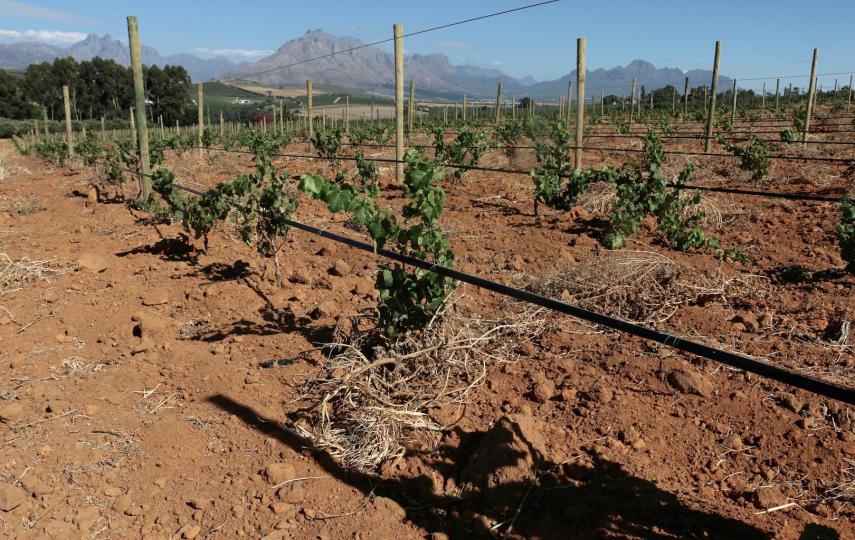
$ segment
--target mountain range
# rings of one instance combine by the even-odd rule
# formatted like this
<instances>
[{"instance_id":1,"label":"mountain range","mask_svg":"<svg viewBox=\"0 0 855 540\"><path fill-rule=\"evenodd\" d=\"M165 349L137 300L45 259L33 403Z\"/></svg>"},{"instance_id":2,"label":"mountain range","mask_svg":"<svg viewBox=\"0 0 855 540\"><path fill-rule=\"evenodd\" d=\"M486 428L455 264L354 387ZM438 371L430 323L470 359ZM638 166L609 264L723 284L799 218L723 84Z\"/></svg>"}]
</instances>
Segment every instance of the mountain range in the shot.
<instances>
[{"instance_id":1,"label":"mountain range","mask_svg":"<svg viewBox=\"0 0 855 540\"><path fill-rule=\"evenodd\" d=\"M394 60L392 54L375 47L366 47L358 38L334 36L319 29L307 31L303 36L286 43L273 53L255 63L238 68L226 74L224 78L249 79L273 86L303 85L307 78L322 84L332 84L390 96L394 89ZM503 85L503 98L531 96L532 98L553 100L566 93L568 81L577 79L575 70L556 80L539 82L530 77L517 79L496 69L469 65L453 65L445 54L408 54L404 64L406 83L411 79L415 80L416 93L419 98L445 98L459 100L464 95L476 98L495 98L497 85L501 81ZM684 78L688 76L692 87L710 83L712 72L707 70L695 70L684 72L677 68L657 68L651 63L636 59L626 66L609 69L588 70L587 85L591 95L603 93L624 96L629 96L633 77L649 91L671 84L682 93ZM349 51L309 62L294 64L306 59L320 57L338 51ZM721 75L718 83L724 88L733 80Z\"/></svg>"},{"instance_id":2,"label":"mountain range","mask_svg":"<svg viewBox=\"0 0 855 540\"><path fill-rule=\"evenodd\" d=\"M392 54L364 43L355 37L335 36L317 28L285 43L273 53L255 63L235 63L225 57L206 59L190 54L163 56L156 49L143 45L142 51L143 62L148 65L178 64L185 67L195 82L219 79L251 80L274 87L302 86L308 78L317 83L386 96L394 93L394 60ZM421 99L444 99L459 100L465 95L477 99L495 98L497 83L502 82L504 98L531 96L538 100L555 100L558 96L566 95L568 82L577 80L575 69L555 80L538 82L531 77L515 78L497 69L465 64L456 66L442 53L406 55L405 60L405 78L415 80L416 94ZM586 80L588 95L599 96L600 92L621 96L629 95L633 77L649 91L672 84L682 93L685 76L689 78L692 87L709 84L712 71L704 70L683 71L677 68L659 68L643 60L634 60L625 66L588 70ZM0 69L22 69L31 64L66 56L86 60L99 56L129 66L128 45L109 36L89 35L84 39L65 48L32 42L0 44ZM733 79L720 75L719 86L726 89ZM309 62L299 63L304 60L328 55L334 52L341 53Z\"/></svg>"},{"instance_id":3,"label":"mountain range","mask_svg":"<svg viewBox=\"0 0 855 540\"><path fill-rule=\"evenodd\" d=\"M36 42L24 42L8 44L0 44L0 69L24 69L30 64L51 61L56 58L71 56L79 61L88 60L98 56L104 59L111 59L125 66L130 65L129 46L109 35L99 36L90 33L86 38L67 47L59 47ZM186 69L194 81L205 81L214 79L226 72L242 67L245 63L238 64L223 56L207 59L190 54L179 54L171 56L164 56L150 46L142 45L141 50L143 63L147 65L181 65Z\"/></svg>"}]
</instances>

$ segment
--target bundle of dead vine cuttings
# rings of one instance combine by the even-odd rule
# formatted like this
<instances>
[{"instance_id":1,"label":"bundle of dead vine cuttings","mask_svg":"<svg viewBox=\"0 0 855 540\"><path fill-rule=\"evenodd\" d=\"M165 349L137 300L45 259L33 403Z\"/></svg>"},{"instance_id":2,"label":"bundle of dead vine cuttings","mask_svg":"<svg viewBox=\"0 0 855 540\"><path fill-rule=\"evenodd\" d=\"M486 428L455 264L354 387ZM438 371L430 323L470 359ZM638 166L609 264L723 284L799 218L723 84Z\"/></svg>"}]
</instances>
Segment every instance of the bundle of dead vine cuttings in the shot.
<instances>
[{"instance_id":1,"label":"bundle of dead vine cuttings","mask_svg":"<svg viewBox=\"0 0 855 540\"><path fill-rule=\"evenodd\" d=\"M447 427L431 417L430 411L437 407L458 404L462 412L472 390L484 383L490 364L517 361L516 348L542 334L550 327L544 310L509 305L514 314L497 319L487 319L464 311L459 296L452 300L419 332L410 334L396 341L365 350L360 336L351 335L349 339L330 345L331 353L321 369L321 373L301 387L301 400L306 403L304 419L297 423L298 431L337 459L346 467L370 473L387 460L403 456L406 442L419 434L441 431Z\"/></svg>"},{"instance_id":2,"label":"bundle of dead vine cuttings","mask_svg":"<svg viewBox=\"0 0 855 540\"><path fill-rule=\"evenodd\" d=\"M0 296L20 290L26 284L40 281L53 279L60 275L78 268L76 262L69 259L61 258L42 260L32 260L28 258L23 258L19 260L13 260L5 253L0 253Z\"/></svg>"},{"instance_id":3,"label":"bundle of dead vine cuttings","mask_svg":"<svg viewBox=\"0 0 855 540\"><path fill-rule=\"evenodd\" d=\"M606 253L591 262L570 267L542 277L521 277L528 289L543 295L557 298L575 305L634 322L656 325L666 322L683 306L716 303L730 305L750 297L761 297L768 293L769 280L761 276L731 271L722 265L707 272L684 268L668 257L654 252L636 251L616 251Z\"/></svg>"}]
</instances>

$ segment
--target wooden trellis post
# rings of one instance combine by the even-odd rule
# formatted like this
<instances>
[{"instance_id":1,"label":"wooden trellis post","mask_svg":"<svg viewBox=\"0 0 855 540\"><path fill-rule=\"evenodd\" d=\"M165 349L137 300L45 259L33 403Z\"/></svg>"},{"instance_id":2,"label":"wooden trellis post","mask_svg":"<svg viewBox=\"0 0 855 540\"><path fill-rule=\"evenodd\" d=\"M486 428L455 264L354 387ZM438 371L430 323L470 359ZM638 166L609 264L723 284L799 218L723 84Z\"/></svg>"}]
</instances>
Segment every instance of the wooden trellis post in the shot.
<instances>
[{"instance_id":1,"label":"wooden trellis post","mask_svg":"<svg viewBox=\"0 0 855 540\"><path fill-rule=\"evenodd\" d=\"M775 101L775 111L778 111L779 107L780 89L780 78L776 79Z\"/></svg>"},{"instance_id":2,"label":"wooden trellis post","mask_svg":"<svg viewBox=\"0 0 855 540\"><path fill-rule=\"evenodd\" d=\"M566 117L569 124L571 118L572 100L572 79L569 79L568 82L567 94L566 105Z\"/></svg>"},{"instance_id":3,"label":"wooden trellis post","mask_svg":"<svg viewBox=\"0 0 855 540\"><path fill-rule=\"evenodd\" d=\"M415 96L414 81L415 80L411 79L410 84L409 94L408 111L408 131L412 132L415 113Z\"/></svg>"},{"instance_id":4,"label":"wooden trellis post","mask_svg":"<svg viewBox=\"0 0 855 540\"><path fill-rule=\"evenodd\" d=\"M344 112L345 120L345 133L349 133L350 120L349 107L349 96L345 96L345 108Z\"/></svg>"},{"instance_id":5,"label":"wooden trellis post","mask_svg":"<svg viewBox=\"0 0 855 540\"><path fill-rule=\"evenodd\" d=\"M688 111L689 95L689 78L685 76L684 85L684 104L683 119L685 122L687 115Z\"/></svg>"},{"instance_id":6,"label":"wooden trellis post","mask_svg":"<svg viewBox=\"0 0 855 540\"><path fill-rule=\"evenodd\" d=\"M63 90L64 111L66 128L66 143L68 147L68 153L70 157L74 157L74 145L72 125L70 104L69 89L67 85L63 85Z\"/></svg>"},{"instance_id":7,"label":"wooden trellis post","mask_svg":"<svg viewBox=\"0 0 855 540\"><path fill-rule=\"evenodd\" d=\"M582 169L583 150L582 152L584 131L585 103L586 60L586 41L584 37L577 38L577 103L576 138L575 169Z\"/></svg>"},{"instance_id":8,"label":"wooden trellis post","mask_svg":"<svg viewBox=\"0 0 855 540\"><path fill-rule=\"evenodd\" d=\"M313 112L312 110L313 106L313 98L312 83L311 79L306 81L307 103L307 115L306 117L308 138L311 139L314 135Z\"/></svg>"},{"instance_id":9,"label":"wooden trellis post","mask_svg":"<svg viewBox=\"0 0 855 540\"><path fill-rule=\"evenodd\" d=\"M811 68L811 72L808 93L808 101L804 126L804 130L802 136L803 143L807 141L808 132L809 132L812 113L813 111L816 87L816 70L818 59L819 49L814 47Z\"/></svg>"},{"instance_id":10,"label":"wooden trellis post","mask_svg":"<svg viewBox=\"0 0 855 540\"><path fill-rule=\"evenodd\" d=\"M499 81L498 85L496 101L495 108L495 118L494 123L498 124L500 117L500 107L502 91L502 83Z\"/></svg>"},{"instance_id":11,"label":"wooden trellis post","mask_svg":"<svg viewBox=\"0 0 855 540\"><path fill-rule=\"evenodd\" d=\"M634 120L635 107L636 85L636 80L634 77L632 80L630 102L630 116L629 121L630 127Z\"/></svg>"},{"instance_id":12,"label":"wooden trellis post","mask_svg":"<svg viewBox=\"0 0 855 540\"><path fill-rule=\"evenodd\" d=\"M403 28L402 24L396 24L393 26L394 48L395 80L395 103L396 133L396 179L399 184L403 183L404 177L404 165L402 161L404 157L404 110L403 106L404 96L404 91L403 87L404 81L403 48ZM373 111L373 101L372 103L372 113Z\"/></svg>"},{"instance_id":13,"label":"wooden trellis post","mask_svg":"<svg viewBox=\"0 0 855 540\"><path fill-rule=\"evenodd\" d=\"M712 79L711 84L711 95L706 122L706 136L704 144L704 151L709 152L712 139L715 113L716 96L718 83L718 77L720 61L721 41L716 41Z\"/></svg>"},{"instance_id":14,"label":"wooden trellis post","mask_svg":"<svg viewBox=\"0 0 855 540\"><path fill-rule=\"evenodd\" d=\"M732 115L731 122L734 123L736 122L737 110L737 97L738 95L737 80L733 78L733 88L732 93L733 91L732 102Z\"/></svg>"},{"instance_id":15,"label":"wooden trellis post","mask_svg":"<svg viewBox=\"0 0 855 540\"><path fill-rule=\"evenodd\" d=\"M197 88L197 138L198 154L201 158L202 152L202 140L204 128L203 84L198 83Z\"/></svg>"}]
</instances>

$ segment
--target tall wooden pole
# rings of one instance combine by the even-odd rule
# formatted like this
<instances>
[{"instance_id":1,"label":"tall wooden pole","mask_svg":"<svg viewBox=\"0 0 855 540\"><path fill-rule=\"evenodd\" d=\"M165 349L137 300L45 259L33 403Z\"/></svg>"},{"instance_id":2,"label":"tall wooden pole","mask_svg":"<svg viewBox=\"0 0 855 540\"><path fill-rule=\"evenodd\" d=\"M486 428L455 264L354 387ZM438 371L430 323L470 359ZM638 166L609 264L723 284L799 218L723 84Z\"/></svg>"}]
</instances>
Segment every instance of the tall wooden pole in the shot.
<instances>
[{"instance_id":1,"label":"tall wooden pole","mask_svg":"<svg viewBox=\"0 0 855 540\"><path fill-rule=\"evenodd\" d=\"M684 116L683 120L685 121L687 116L689 99L689 78L685 76L684 87L684 107L683 116Z\"/></svg>"},{"instance_id":2,"label":"tall wooden pole","mask_svg":"<svg viewBox=\"0 0 855 540\"><path fill-rule=\"evenodd\" d=\"M63 85L63 93L64 109L66 128L66 143L68 147L68 153L70 157L74 157L74 146L72 126L69 90L68 85Z\"/></svg>"},{"instance_id":3,"label":"tall wooden pole","mask_svg":"<svg viewBox=\"0 0 855 540\"><path fill-rule=\"evenodd\" d=\"M569 79L568 82L567 94L566 107L566 117L569 124L571 118L572 96L572 79Z\"/></svg>"},{"instance_id":4,"label":"tall wooden pole","mask_svg":"<svg viewBox=\"0 0 855 540\"><path fill-rule=\"evenodd\" d=\"M709 152L712 139L715 113L720 59L721 47L721 41L716 41L712 79L711 84L711 98L709 104L706 122L706 136L704 144L704 151Z\"/></svg>"},{"instance_id":5,"label":"tall wooden pole","mask_svg":"<svg viewBox=\"0 0 855 540\"><path fill-rule=\"evenodd\" d=\"M495 116L494 123L498 124L500 117L500 109L502 90L502 83L501 80L498 84L496 101L495 106Z\"/></svg>"},{"instance_id":6,"label":"tall wooden pole","mask_svg":"<svg viewBox=\"0 0 855 540\"><path fill-rule=\"evenodd\" d=\"M224 117L223 112L221 109L219 112L219 133L221 137L224 135L225 126L224 123Z\"/></svg>"},{"instance_id":7,"label":"tall wooden pole","mask_svg":"<svg viewBox=\"0 0 855 540\"><path fill-rule=\"evenodd\" d=\"M349 96L345 96L345 133L349 133L350 120L349 107Z\"/></svg>"},{"instance_id":8,"label":"tall wooden pole","mask_svg":"<svg viewBox=\"0 0 855 540\"><path fill-rule=\"evenodd\" d=\"M515 97L516 96L512 97L511 107L512 113L512 117L515 121L516 117L516 106ZM850 92L850 97L851 95L851 90Z\"/></svg>"},{"instance_id":9,"label":"tall wooden pole","mask_svg":"<svg viewBox=\"0 0 855 540\"><path fill-rule=\"evenodd\" d=\"M462 105L462 120L464 124L466 122L467 108L467 99L466 95L463 96Z\"/></svg>"},{"instance_id":10,"label":"tall wooden pole","mask_svg":"<svg viewBox=\"0 0 855 540\"><path fill-rule=\"evenodd\" d=\"M775 111L777 112L779 108L780 88L780 78L776 79L775 101Z\"/></svg>"},{"instance_id":11,"label":"tall wooden pole","mask_svg":"<svg viewBox=\"0 0 855 540\"><path fill-rule=\"evenodd\" d=\"M636 80L634 77L632 80L630 102L630 116L629 121L630 127L634 120L635 107L636 85Z\"/></svg>"},{"instance_id":12,"label":"tall wooden pole","mask_svg":"<svg viewBox=\"0 0 855 540\"><path fill-rule=\"evenodd\" d=\"M314 131L312 110L313 100L312 83L311 79L306 81L307 103L307 120L308 136L310 140L313 137Z\"/></svg>"},{"instance_id":13,"label":"tall wooden pole","mask_svg":"<svg viewBox=\"0 0 855 540\"><path fill-rule=\"evenodd\" d=\"M764 111L766 107L766 84L767 83L763 82L762 90L761 107Z\"/></svg>"},{"instance_id":14,"label":"tall wooden pole","mask_svg":"<svg viewBox=\"0 0 855 540\"><path fill-rule=\"evenodd\" d=\"M804 126L804 130L802 136L802 141L806 142L809 130L814 104L816 85L816 69L818 60L819 48L814 48L813 52L809 87L808 94L808 101Z\"/></svg>"},{"instance_id":15,"label":"tall wooden pole","mask_svg":"<svg viewBox=\"0 0 855 540\"><path fill-rule=\"evenodd\" d=\"M847 112L851 106L852 97L853 91L853 76L854 75L850 74L850 78L848 90L847 107Z\"/></svg>"},{"instance_id":16,"label":"tall wooden pole","mask_svg":"<svg viewBox=\"0 0 855 540\"><path fill-rule=\"evenodd\" d=\"M576 136L575 169L582 169L583 150L582 152L584 131L585 115L585 93L586 71L586 41L584 37L577 38L577 101Z\"/></svg>"},{"instance_id":17,"label":"tall wooden pole","mask_svg":"<svg viewBox=\"0 0 855 540\"><path fill-rule=\"evenodd\" d=\"M734 123L736 122L737 104L738 89L737 86L737 80L733 78L733 86L732 93L733 91L732 102L732 107L731 122Z\"/></svg>"},{"instance_id":18,"label":"tall wooden pole","mask_svg":"<svg viewBox=\"0 0 855 540\"><path fill-rule=\"evenodd\" d=\"M409 91L408 114L408 131L412 133L415 113L415 97L414 80L411 78Z\"/></svg>"},{"instance_id":19,"label":"tall wooden pole","mask_svg":"<svg viewBox=\"0 0 855 540\"><path fill-rule=\"evenodd\" d=\"M200 157L202 154L202 140L204 128L204 122L203 87L202 83L198 83L197 86L197 139L198 153Z\"/></svg>"},{"instance_id":20,"label":"tall wooden pole","mask_svg":"<svg viewBox=\"0 0 855 540\"><path fill-rule=\"evenodd\" d=\"M399 184L402 184L404 179L404 165L402 161L404 157L404 90L403 37L403 28L402 24L396 24L393 26L394 48L395 82L395 108L396 130L396 179Z\"/></svg>"}]
</instances>

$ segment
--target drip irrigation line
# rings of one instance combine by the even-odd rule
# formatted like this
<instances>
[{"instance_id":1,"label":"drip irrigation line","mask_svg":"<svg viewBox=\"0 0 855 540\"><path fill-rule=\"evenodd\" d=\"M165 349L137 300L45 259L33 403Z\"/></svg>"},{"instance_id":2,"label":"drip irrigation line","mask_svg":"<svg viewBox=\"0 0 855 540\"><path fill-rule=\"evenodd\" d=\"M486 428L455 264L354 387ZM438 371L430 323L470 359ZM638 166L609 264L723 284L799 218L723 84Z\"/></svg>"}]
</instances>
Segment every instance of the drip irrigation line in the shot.
<instances>
[{"instance_id":1,"label":"drip irrigation line","mask_svg":"<svg viewBox=\"0 0 855 540\"><path fill-rule=\"evenodd\" d=\"M494 292L519 301L525 302L651 341L792 386L831 399L855 406L855 389L850 388L809 376L738 353L727 351L644 326L573 305L517 288L498 283L475 275L450 268L383 248L377 248L372 244L316 227L291 219L282 219L283 223L293 228L407 265ZM206 193L174 182L173 187L203 198ZM228 202L233 206L239 206L233 201Z\"/></svg>"},{"instance_id":2,"label":"drip irrigation line","mask_svg":"<svg viewBox=\"0 0 855 540\"><path fill-rule=\"evenodd\" d=\"M805 193L775 192L767 192L734 188L672 183L668 186L688 190L708 191L767 198L779 198L783 199L835 203L840 203L845 199ZM494 172L527 176L531 176L531 171L473 166L459 165L442 165L445 167L486 172ZM313 155L275 153L271 156L299 159L322 160L328 159ZM254 155L251 151L239 150L228 150L215 148L191 147L193 149L202 149L222 152ZM392 158L367 158L371 161L383 163L405 163L405 161ZM349 156L339 156L335 159L347 161L356 161L357 157ZM135 175L136 171L125 170ZM561 177L568 178L569 174Z\"/></svg>"},{"instance_id":3,"label":"drip irrigation line","mask_svg":"<svg viewBox=\"0 0 855 540\"><path fill-rule=\"evenodd\" d=\"M542 6L558 2L559 0L547 0L541 2L501 11L437 26L402 35L401 38L410 37L451 27L498 16ZM319 56L283 65L276 66L260 71L247 74L250 76L257 76L281 69L285 69L299 65L366 48L394 41L396 38L388 38L382 40Z\"/></svg>"}]
</instances>

